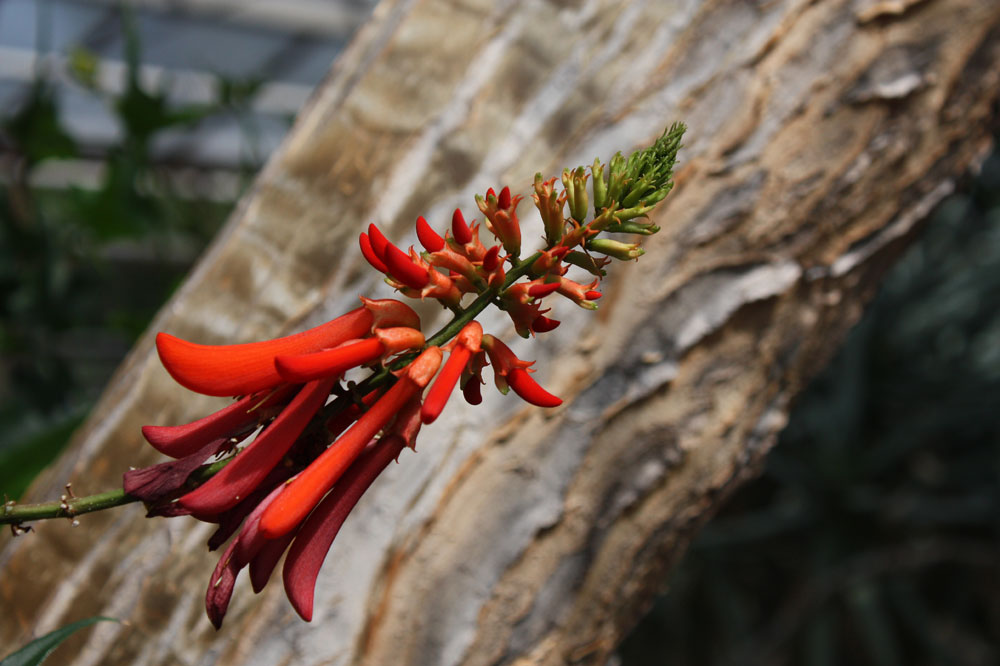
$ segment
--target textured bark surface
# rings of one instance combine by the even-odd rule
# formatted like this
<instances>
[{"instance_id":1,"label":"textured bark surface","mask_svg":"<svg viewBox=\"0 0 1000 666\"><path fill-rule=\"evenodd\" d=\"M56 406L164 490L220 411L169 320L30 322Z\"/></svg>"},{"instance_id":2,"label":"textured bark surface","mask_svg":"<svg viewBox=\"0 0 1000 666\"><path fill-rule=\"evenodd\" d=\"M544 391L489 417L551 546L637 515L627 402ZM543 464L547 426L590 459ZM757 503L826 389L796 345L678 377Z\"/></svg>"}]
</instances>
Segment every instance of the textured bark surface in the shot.
<instances>
[{"instance_id":1,"label":"textured bark surface","mask_svg":"<svg viewBox=\"0 0 1000 666\"><path fill-rule=\"evenodd\" d=\"M374 220L405 242L418 212L440 225L456 204L472 212L471 193L504 183L526 195L532 176L646 144L675 118L691 125L676 189L654 219L662 228L639 263L615 266L596 315L559 304L560 331L516 348L537 361L538 377L567 403L549 412L492 393L478 409L455 403L361 502L325 562L312 625L300 622L283 598L278 579L256 598L242 579L222 631L215 633L203 614L203 593L215 560L203 546L211 528L188 519L146 520L137 506L83 517L78 528L56 521L17 541L5 536L0 559L0 645L12 646L76 619L98 613L128 619L128 624L103 624L66 644L52 664L602 664L645 606L689 539L729 490L753 473L785 422L789 403L842 339L889 263L929 211L985 153L1000 85L1000 5L993 0L687 0L612 3L598 0L385 0L333 70L210 251L152 327L204 342L259 339L315 323L355 306L357 294L389 294L355 250L359 228ZM34 498L50 498L69 480L79 495L116 486L124 469L158 460L140 439L140 425L179 423L221 403L185 393L160 369L148 334L131 354L70 449L33 488ZM485 320L487 330L514 339L510 325L498 317Z\"/></svg>"}]
</instances>

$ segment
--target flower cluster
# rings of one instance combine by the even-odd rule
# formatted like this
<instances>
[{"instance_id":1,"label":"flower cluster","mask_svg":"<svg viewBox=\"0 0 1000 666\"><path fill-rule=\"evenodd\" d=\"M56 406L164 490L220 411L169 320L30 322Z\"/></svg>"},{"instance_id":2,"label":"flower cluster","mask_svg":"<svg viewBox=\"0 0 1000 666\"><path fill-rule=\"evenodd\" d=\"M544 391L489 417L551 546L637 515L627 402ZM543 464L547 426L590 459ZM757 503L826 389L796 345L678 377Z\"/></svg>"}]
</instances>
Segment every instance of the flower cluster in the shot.
<instances>
[{"instance_id":1,"label":"flower cluster","mask_svg":"<svg viewBox=\"0 0 1000 666\"><path fill-rule=\"evenodd\" d=\"M209 542L210 550L227 544L208 585L206 604L209 619L220 628L239 572L248 567L253 590L261 591L284 553L283 582L290 603L306 621L312 618L315 583L323 560L346 517L380 472L407 447L413 448L421 426L437 419L457 386L469 404L480 404L483 369L490 365L497 388L505 395L509 390L533 405L556 408L562 401L531 378L531 363L520 359L499 338L485 333L475 317L493 303L508 313L517 332L524 337L550 332L560 325L541 304L546 297L557 294L586 309L596 309L605 266L614 259L634 259L643 253L638 243L606 238L607 233L647 236L659 230L644 217L668 192L683 125L674 125L651 147L625 158L618 154L606 166L595 160L588 173L583 167L563 172L560 192L554 178L535 177L532 198L543 219L546 245L522 260L518 197L506 187L475 198L485 222L470 224L458 209L442 236L421 216L416 222L416 235L424 251L399 249L372 224L359 238L361 253L398 292L409 298L435 299L455 314L451 322L429 338L423 334L417 314L402 301L361 299L361 307L313 329L271 341L219 346L200 345L160 332L155 343L164 367L181 386L206 395L238 397L232 404L191 424L144 427L146 441L173 461L125 473L125 492L144 501L151 515L187 515L219 525ZM366 366L371 373L360 382L344 382L345 372ZM591 275L587 283L567 278L571 266ZM484 226L492 237L485 244L480 236Z\"/></svg>"}]
</instances>

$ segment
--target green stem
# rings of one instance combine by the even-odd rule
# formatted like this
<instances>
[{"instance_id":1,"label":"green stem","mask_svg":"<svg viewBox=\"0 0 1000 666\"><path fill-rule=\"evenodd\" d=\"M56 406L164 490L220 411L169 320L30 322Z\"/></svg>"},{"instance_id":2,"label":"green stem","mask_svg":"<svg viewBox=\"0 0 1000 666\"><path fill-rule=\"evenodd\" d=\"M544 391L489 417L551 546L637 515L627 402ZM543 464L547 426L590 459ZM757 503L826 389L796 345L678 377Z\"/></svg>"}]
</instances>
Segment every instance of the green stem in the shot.
<instances>
[{"instance_id":1,"label":"green stem","mask_svg":"<svg viewBox=\"0 0 1000 666\"><path fill-rule=\"evenodd\" d=\"M6 502L0 510L0 524L18 524L24 522L44 519L61 518L73 518L78 515L115 507L138 501L138 499L127 494L120 489L78 498L68 498L64 501L56 501L34 504L27 504L21 505L11 502Z\"/></svg>"},{"instance_id":2,"label":"green stem","mask_svg":"<svg viewBox=\"0 0 1000 666\"><path fill-rule=\"evenodd\" d=\"M141 501L139 498L129 495L120 489L81 497L68 497L64 500L32 504L18 504L12 501L5 502L0 509L0 525L5 524L17 525L24 522L47 519L64 518L72 519L83 514L112 508ZM201 484L216 474L236 456L232 456L210 464L201 466L191 474L188 481L193 487Z\"/></svg>"}]
</instances>

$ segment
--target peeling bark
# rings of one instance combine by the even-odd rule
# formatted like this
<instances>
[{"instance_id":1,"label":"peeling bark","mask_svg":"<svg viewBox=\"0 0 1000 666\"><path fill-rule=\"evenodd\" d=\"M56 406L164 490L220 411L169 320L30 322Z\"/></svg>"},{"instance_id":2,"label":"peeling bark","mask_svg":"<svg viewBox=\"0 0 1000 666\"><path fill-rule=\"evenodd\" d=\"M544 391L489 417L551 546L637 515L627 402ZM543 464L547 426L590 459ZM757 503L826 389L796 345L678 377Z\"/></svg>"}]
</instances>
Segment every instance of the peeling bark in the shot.
<instances>
[{"instance_id":1,"label":"peeling bark","mask_svg":"<svg viewBox=\"0 0 1000 666\"><path fill-rule=\"evenodd\" d=\"M755 472L785 422L789 404L835 349L892 260L962 173L986 155L1000 84L1000 5L991 0L674 1L670 2L385 0L309 104L211 249L152 327L205 343L266 338L324 320L356 305L356 294L388 294L354 249L360 225L375 221L404 243L418 213L440 224L456 204L471 209L471 193L504 183L524 193L536 169L547 172L650 142L673 119L691 125L676 189L654 219L662 228L639 263L615 267L596 315L561 306L559 333L514 349L538 361L539 377L567 403L548 412L491 394L478 409L454 404L421 437L419 455L405 454L361 502L330 553L319 583L313 625L295 619L276 581L258 598L240 580L224 629L216 634L203 615L202 596L215 560L203 549L210 528L187 519L145 520L139 506L84 517L76 530L61 522L39 525L35 534L6 542L0 555L1 645L15 645L83 616L102 614L128 619L129 625L102 624L59 649L52 664L602 664L651 599L693 534L732 489ZM150 331L127 359L71 447L32 488L35 499L56 496L68 480L80 494L116 486L126 468L158 461L139 436L140 425L182 422L221 402L190 395L172 383L152 354ZM494 315L485 329L512 339L511 327ZM421 312L429 325L436 309Z\"/></svg>"}]
</instances>

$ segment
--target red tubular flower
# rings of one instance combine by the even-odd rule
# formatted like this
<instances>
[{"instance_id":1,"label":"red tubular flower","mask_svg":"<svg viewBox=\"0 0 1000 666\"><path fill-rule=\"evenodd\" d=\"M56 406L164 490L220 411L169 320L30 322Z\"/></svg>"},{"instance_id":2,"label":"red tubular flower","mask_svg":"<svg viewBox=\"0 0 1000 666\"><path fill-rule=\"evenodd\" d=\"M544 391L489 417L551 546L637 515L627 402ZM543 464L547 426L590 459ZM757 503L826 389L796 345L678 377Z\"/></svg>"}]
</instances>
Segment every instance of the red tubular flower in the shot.
<instances>
[{"instance_id":1,"label":"red tubular flower","mask_svg":"<svg viewBox=\"0 0 1000 666\"><path fill-rule=\"evenodd\" d=\"M543 294L547 293L548 286L539 281L535 282L519 282L512 285L501 295L504 309L510 317L518 334L528 339L533 330L533 323L541 316L550 310L542 310L540 300L532 296L530 292L534 287Z\"/></svg>"},{"instance_id":2,"label":"red tubular flower","mask_svg":"<svg viewBox=\"0 0 1000 666\"><path fill-rule=\"evenodd\" d=\"M547 241L551 245L558 243L562 238L566 224L563 212L568 193L564 191L556 195L554 189L555 177L545 180L540 173L535 175L534 186L535 193L532 198L541 215Z\"/></svg>"},{"instance_id":3,"label":"red tubular flower","mask_svg":"<svg viewBox=\"0 0 1000 666\"><path fill-rule=\"evenodd\" d=\"M375 337L350 342L335 348L312 353L293 356L279 356L274 359L278 372L285 381L301 383L325 377L339 377L346 371L359 366L369 364L386 356L405 350L423 346L425 337L419 330L403 327L386 329L377 329Z\"/></svg>"},{"instance_id":4,"label":"red tubular flower","mask_svg":"<svg viewBox=\"0 0 1000 666\"><path fill-rule=\"evenodd\" d=\"M359 420L290 483L262 516L261 528L268 539L276 539L288 533L302 521L350 466L371 440L408 401L421 392L439 368L442 356L439 347L429 347L403 371L401 377Z\"/></svg>"},{"instance_id":5,"label":"red tubular flower","mask_svg":"<svg viewBox=\"0 0 1000 666\"><path fill-rule=\"evenodd\" d=\"M568 298L581 307L593 310L598 308L597 304L593 302L601 297L601 293L594 289L597 285L599 281L595 280L588 285L583 285L571 280L563 279L559 285L558 292L562 295Z\"/></svg>"},{"instance_id":6,"label":"red tubular flower","mask_svg":"<svg viewBox=\"0 0 1000 666\"><path fill-rule=\"evenodd\" d=\"M544 250L540 252L541 256L532 264L531 272L537 275L545 274L553 271L553 269L559 270L559 265L563 257L569 253L569 248L559 246L549 250Z\"/></svg>"},{"instance_id":7,"label":"red tubular flower","mask_svg":"<svg viewBox=\"0 0 1000 666\"><path fill-rule=\"evenodd\" d=\"M430 424L439 416L459 379L463 371L467 366L473 354L479 351L482 334L482 327L478 322L472 321L461 330L450 347L450 354L440 373L428 392L421 409L421 419L424 424Z\"/></svg>"},{"instance_id":8,"label":"red tubular flower","mask_svg":"<svg viewBox=\"0 0 1000 666\"><path fill-rule=\"evenodd\" d=\"M398 457L405 445L404 438L395 434L389 434L362 453L303 524L288 551L283 568L283 577L286 594L296 612L306 621L311 621L316 581L324 560L339 530L353 508L378 476L392 460Z\"/></svg>"},{"instance_id":9,"label":"red tubular flower","mask_svg":"<svg viewBox=\"0 0 1000 666\"><path fill-rule=\"evenodd\" d=\"M276 355L299 354L336 346L351 339L363 337L370 329L374 321L372 314L366 307L361 307L318 327L296 334L268 341L231 345L203 345L189 342L161 332L157 335L156 344L163 366L177 382L193 391L214 396L235 396L252 394L281 384L282 380L274 366L274 359Z\"/></svg>"},{"instance_id":10,"label":"red tubular flower","mask_svg":"<svg viewBox=\"0 0 1000 666\"><path fill-rule=\"evenodd\" d=\"M436 252L442 250L445 246L445 242L443 238L434 231L423 216L418 216L416 223L416 231L419 241L428 252Z\"/></svg>"},{"instance_id":11,"label":"red tubular flower","mask_svg":"<svg viewBox=\"0 0 1000 666\"><path fill-rule=\"evenodd\" d=\"M323 405L334 383L335 377L308 383L276 419L249 445L218 473L197 489L180 498L179 503L196 514L216 514L233 506L250 493L278 463L291 447L319 408Z\"/></svg>"},{"instance_id":12,"label":"red tubular flower","mask_svg":"<svg viewBox=\"0 0 1000 666\"><path fill-rule=\"evenodd\" d=\"M174 458L181 458L192 454L208 443L219 438L229 438L248 425L261 422L273 414L275 408L287 403L296 387L292 386L283 386L264 394L260 393L247 396L208 416L188 424L175 426L142 426L142 433L146 440L158 451Z\"/></svg>"},{"instance_id":13,"label":"red tubular flower","mask_svg":"<svg viewBox=\"0 0 1000 666\"><path fill-rule=\"evenodd\" d=\"M505 344L493 336L484 334L481 345L489 357L494 369L494 375L499 389L505 394L508 386L520 397L526 401L537 406L546 407L554 407L562 404L562 400L546 391L529 376L527 368L533 363L520 360Z\"/></svg>"},{"instance_id":14,"label":"red tubular flower","mask_svg":"<svg viewBox=\"0 0 1000 666\"><path fill-rule=\"evenodd\" d=\"M503 190L500 195L505 197L504 202L507 206L501 206L500 201L490 190L485 198L477 195L476 200L481 212L486 216L488 228L502 243L506 252L516 258L520 253L521 233L516 210L518 204L523 197L519 196L510 197L509 188L504 188L506 195Z\"/></svg>"}]
</instances>

